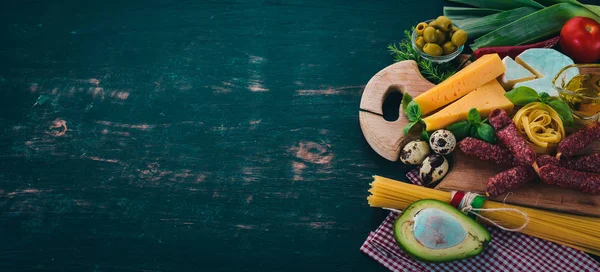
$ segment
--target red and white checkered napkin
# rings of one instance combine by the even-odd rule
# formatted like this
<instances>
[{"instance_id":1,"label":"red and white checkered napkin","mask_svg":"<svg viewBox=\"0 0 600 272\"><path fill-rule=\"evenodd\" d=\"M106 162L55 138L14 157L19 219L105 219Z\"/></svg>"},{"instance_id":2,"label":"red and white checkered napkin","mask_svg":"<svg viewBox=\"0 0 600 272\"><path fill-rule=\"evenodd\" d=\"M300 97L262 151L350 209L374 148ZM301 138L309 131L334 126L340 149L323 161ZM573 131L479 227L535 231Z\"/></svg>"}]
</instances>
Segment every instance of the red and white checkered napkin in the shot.
<instances>
[{"instance_id":1,"label":"red and white checkered napkin","mask_svg":"<svg viewBox=\"0 0 600 272\"><path fill-rule=\"evenodd\" d=\"M393 237L393 224L399 214L392 211L382 224L378 227L376 231L371 233L360 249L360 250L392 271L591 271L600 271L600 264L583 252L547 241L519 233L503 231L495 227L487 227L493 238L484 253L469 259L445 263L426 263L415 260L405 254L398 246ZM410 172L407 176L414 184L418 179L415 172Z\"/></svg>"}]
</instances>

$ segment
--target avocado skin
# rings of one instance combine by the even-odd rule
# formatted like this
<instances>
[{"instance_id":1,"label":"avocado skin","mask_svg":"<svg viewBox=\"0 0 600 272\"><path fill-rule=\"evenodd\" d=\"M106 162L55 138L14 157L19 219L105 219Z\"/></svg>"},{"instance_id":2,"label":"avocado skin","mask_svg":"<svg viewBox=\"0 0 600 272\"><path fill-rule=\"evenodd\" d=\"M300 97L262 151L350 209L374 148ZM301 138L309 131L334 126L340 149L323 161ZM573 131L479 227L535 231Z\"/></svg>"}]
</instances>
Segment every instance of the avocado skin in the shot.
<instances>
[{"instance_id":1,"label":"avocado skin","mask_svg":"<svg viewBox=\"0 0 600 272\"><path fill-rule=\"evenodd\" d=\"M487 229L474 220L447 203L434 199L424 199L415 202L405 209L399 217L395 220L393 230L395 240L399 247L409 256L416 260L429 263L440 263L461 260L471 258L480 254L483 252L491 240L491 235ZM401 236L397 234L399 222L406 220L402 215L412 214L411 218L414 218L414 214L416 214L415 209L419 211L431 207L448 209L454 213L459 214L461 219L478 228L483 236L483 243L479 246L472 249L457 256L445 256L437 257L415 254L411 248L404 246L404 242L399 237ZM470 232L465 240L472 237ZM464 227L465 222L461 221Z\"/></svg>"}]
</instances>

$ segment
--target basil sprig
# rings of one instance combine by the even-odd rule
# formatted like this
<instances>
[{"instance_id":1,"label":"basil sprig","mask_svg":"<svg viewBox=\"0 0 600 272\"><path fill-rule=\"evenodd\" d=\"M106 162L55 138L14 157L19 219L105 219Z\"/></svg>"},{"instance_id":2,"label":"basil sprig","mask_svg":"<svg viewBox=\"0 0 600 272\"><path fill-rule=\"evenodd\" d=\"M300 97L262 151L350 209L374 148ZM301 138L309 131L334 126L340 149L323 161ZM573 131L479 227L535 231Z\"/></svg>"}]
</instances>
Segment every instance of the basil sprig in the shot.
<instances>
[{"instance_id":1,"label":"basil sprig","mask_svg":"<svg viewBox=\"0 0 600 272\"><path fill-rule=\"evenodd\" d=\"M547 105L554 109L558 114L562 121L565 126L570 127L574 125L573 115L567 104L563 101L555 97L551 97L548 93L543 92L538 94L534 89L524 86L520 86L506 93L505 92L505 97L511 101L514 104L518 106L524 106L532 102L540 102L544 105Z\"/></svg>"},{"instance_id":2,"label":"basil sprig","mask_svg":"<svg viewBox=\"0 0 600 272\"><path fill-rule=\"evenodd\" d=\"M408 134L411 129L416 125L423 122L422 117L422 113L419 106L412 98L408 93L404 93L402 99L401 103L402 107L410 123L406 126L405 126L403 130L404 134ZM424 140L429 141L429 135L424 126L423 125L423 130L421 134L421 139Z\"/></svg>"},{"instance_id":3,"label":"basil sprig","mask_svg":"<svg viewBox=\"0 0 600 272\"><path fill-rule=\"evenodd\" d=\"M407 117L410 122L407 126L404 127L404 134L408 134L411 128L422 121L422 114L419 106L416 102L412 101L410 101L407 105L405 111Z\"/></svg>"},{"instance_id":4,"label":"basil sprig","mask_svg":"<svg viewBox=\"0 0 600 272\"><path fill-rule=\"evenodd\" d=\"M487 119L482 120L480 115L476 108L471 108L468 113L467 120L457 122L447 127L448 130L452 132L457 140L458 141L470 136L475 138L480 139L489 143L495 144L497 141L496 133L493 127L487 123Z\"/></svg>"}]
</instances>

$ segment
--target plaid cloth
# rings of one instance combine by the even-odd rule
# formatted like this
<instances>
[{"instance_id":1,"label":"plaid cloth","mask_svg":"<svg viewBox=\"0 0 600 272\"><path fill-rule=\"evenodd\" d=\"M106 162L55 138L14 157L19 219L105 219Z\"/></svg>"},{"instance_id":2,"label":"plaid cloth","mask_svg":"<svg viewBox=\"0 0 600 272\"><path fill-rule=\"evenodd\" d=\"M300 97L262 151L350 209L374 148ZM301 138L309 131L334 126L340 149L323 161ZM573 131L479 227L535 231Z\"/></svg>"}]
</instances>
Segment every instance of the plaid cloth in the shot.
<instances>
[{"instance_id":1,"label":"plaid cloth","mask_svg":"<svg viewBox=\"0 0 600 272\"><path fill-rule=\"evenodd\" d=\"M424 263L413 259L406 255L398 246L393 237L393 224L399 214L392 211L375 232L371 232L369 236L360 249L363 252L392 271L532 271L600 271L600 264L583 252L551 242L519 233L503 231L495 227L486 226L492 236L491 242L483 253L475 257L459 261L444 263ZM412 171L406 176L415 184L420 183L416 172Z\"/></svg>"}]
</instances>

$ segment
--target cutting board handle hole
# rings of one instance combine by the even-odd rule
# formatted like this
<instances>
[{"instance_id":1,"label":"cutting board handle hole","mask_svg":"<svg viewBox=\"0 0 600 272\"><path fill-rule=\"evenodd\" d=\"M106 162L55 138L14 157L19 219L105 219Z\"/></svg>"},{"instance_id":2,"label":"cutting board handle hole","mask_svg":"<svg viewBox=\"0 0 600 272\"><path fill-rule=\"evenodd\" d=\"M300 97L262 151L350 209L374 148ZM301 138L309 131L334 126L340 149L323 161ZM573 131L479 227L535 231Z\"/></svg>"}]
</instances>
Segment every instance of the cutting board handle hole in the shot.
<instances>
[{"instance_id":1,"label":"cutting board handle hole","mask_svg":"<svg viewBox=\"0 0 600 272\"><path fill-rule=\"evenodd\" d=\"M399 85L391 85L386 92L386 94L382 104L382 108L383 118L387 121L391 122L395 121L399 118L400 112L400 108L402 97L403 95Z\"/></svg>"}]
</instances>

